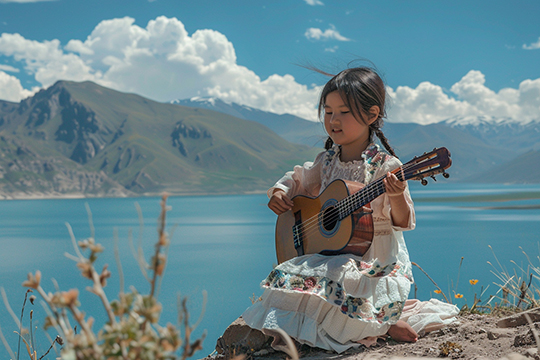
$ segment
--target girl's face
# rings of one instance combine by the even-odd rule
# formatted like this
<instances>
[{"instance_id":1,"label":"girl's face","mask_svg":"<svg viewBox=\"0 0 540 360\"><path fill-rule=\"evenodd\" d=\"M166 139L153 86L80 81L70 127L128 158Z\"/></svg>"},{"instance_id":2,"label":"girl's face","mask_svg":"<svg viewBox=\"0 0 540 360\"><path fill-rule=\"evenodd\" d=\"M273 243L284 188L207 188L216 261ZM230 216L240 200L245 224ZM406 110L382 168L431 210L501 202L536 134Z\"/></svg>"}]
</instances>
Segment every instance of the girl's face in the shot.
<instances>
[{"instance_id":1,"label":"girl's face","mask_svg":"<svg viewBox=\"0 0 540 360\"><path fill-rule=\"evenodd\" d=\"M368 125L361 119L354 116L350 108L346 105L338 92L335 91L330 93L326 96L324 108L324 122L326 131L334 142L342 147L342 150L351 150L362 151L368 146L369 132L368 124L376 120L374 116L372 121L367 121ZM363 119L368 119L367 114L362 114Z\"/></svg>"}]
</instances>

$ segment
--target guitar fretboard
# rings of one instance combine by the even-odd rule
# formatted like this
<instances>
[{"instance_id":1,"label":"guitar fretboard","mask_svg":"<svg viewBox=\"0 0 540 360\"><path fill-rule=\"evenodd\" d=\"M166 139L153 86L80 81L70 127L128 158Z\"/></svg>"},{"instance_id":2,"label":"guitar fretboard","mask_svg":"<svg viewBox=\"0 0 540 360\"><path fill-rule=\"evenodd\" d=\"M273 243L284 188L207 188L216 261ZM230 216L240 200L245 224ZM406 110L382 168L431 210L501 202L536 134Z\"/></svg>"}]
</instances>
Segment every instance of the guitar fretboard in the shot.
<instances>
[{"instance_id":1,"label":"guitar fretboard","mask_svg":"<svg viewBox=\"0 0 540 360\"><path fill-rule=\"evenodd\" d=\"M384 193L386 189L383 181L386 177L386 175L369 184L357 192L339 201L336 206L339 212L339 220L342 220L360 208L369 203ZM402 166L393 171L397 173L396 175L400 181L404 181L403 177Z\"/></svg>"}]
</instances>

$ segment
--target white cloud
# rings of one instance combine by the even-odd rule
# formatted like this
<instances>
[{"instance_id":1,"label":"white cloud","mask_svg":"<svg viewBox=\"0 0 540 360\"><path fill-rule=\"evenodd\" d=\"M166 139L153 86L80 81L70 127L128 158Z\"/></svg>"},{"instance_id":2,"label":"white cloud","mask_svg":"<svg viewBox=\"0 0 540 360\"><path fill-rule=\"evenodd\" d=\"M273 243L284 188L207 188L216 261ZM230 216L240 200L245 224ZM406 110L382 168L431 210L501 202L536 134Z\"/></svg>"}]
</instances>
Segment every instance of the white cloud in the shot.
<instances>
[{"instance_id":1,"label":"white cloud","mask_svg":"<svg viewBox=\"0 0 540 360\"><path fill-rule=\"evenodd\" d=\"M20 70L16 68L9 65L0 64L0 70L10 72L16 72L16 73L20 72Z\"/></svg>"},{"instance_id":2,"label":"white cloud","mask_svg":"<svg viewBox=\"0 0 540 360\"><path fill-rule=\"evenodd\" d=\"M529 50L533 50L540 49L540 36L538 40L536 43L532 43L528 45L524 44L522 46L523 49Z\"/></svg>"},{"instance_id":3,"label":"white cloud","mask_svg":"<svg viewBox=\"0 0 540 360\"><path fill-rule=\"evenodd\" d=\"M337 51L338 47L339 46L332 46L334 47L327 48L323 51L328 52L335 53Z\"/></svg>"},{"instance_id":4,"label":"white cloud","mask_svg":"<svg viewBox=\"0 0 540 360\"><path fill-rule=\"evenodd\" d=\"M337 31L333 25L331 25L330 28L323 31L318 28L308 28L304 34L306 38L313 40L329 40L331 39L341 41L350 41L350 39L343 36Z\"/></svg>"},{"instance_id":5,"label":"white cloud","mask_svg":"<svg viewBox=\"0 0 540 360\"><path fill-rule=\"evenodd\" d=\"M137 26L131 17L101 21L84 41L73 39L63 47L59 40L37 41L26 39L18 34L1 34L0 39L0 54L21 62L26 72L32 75L45 88L60 80L84 81L89 80L120 91L135 93L162 102L199 96L215 96L224 100L278 113L289 113L316 121L316 105L321 87L300 85L293 76L275 74L263 79L246 67L238 65L234 46L222 33L209 29L199 30L189 35L181 21L175 18L159 17L151 21L144 27ZM537 119L540 113L540 79L523 81L517 89L508 88L495 92L485 86L485 77L481 72L472 70L446 92L439 86L426 81L413 88L401 86L394 89L388 88L393 104L389 111L389 120L399 122L416 122L424 124L441 121L455 116L484 115L499 117L507 116L522 121ZM0 99L18 101L34 93L35 89L25 90L17 78L6 73L15 69L4 65L0 72Z\"/></svg>"},{"instance_id":6,"label":"white cloud","mask_svg":"<svg viewBox=\"0 0 540 360\"><path fill-rule=\"evenodd\" d=\"M20 82L17 78L6 73L0 70L0 99L14 102L18 102L34 94L37 90L30 91L23 88Z\"/></svg>"},{"instance_id":7,"label":"white cloud","mask_svg":"<svg viewBox=\"0 0 540 360\"><path fill-rule=\"evenodd\" d=\"M263 80L251 70L236 63L236 54L232 43L222 33L207 29L196 31L190 36L181 22L175 18L167 18L162 16L150 21L145 28L134 25L134 19L128 17L103 21L98 24L85 41L71 39L63 49L58 40L40 42L26 39L18 34L1 34L0 39L0 54L11 57L25 64L25 70L33 75L46 88L58 80L92 81L117 90L136 93L158 101L167 101L197 96L219 96L225 100L279 113L290 113L314 120L318 88L298 84L291 75L273 75Z\"/></svg>"},{"instance_id":8,"label":"white cloud","mask_svg":"<svg viewBox=\"0 0 540 360\"><path fill-rule=\"evenodd\" d=\"M508 117L524 122L540 118L540 79L523 81L517 89L505 88L496 93L485 86L485 76L479 71L471 70L458 82L449 89L457 98L452 97L445 93L441 87L427 82L420 83L415 89L404 86L397 87L395 91L389 87L388 91L392 101L392 106L388 112L390 121L399 122L415 122L423 124L435 123L456 116L485 116L497 118Z\"/></svg>"},{"instance_id":9,"label":"white cloud","mask_svg":"<svg viewBox=\"0 0 540 360\"><path fill-rule=\"evenodd\" d=\"M321 1L319 0L304 0L307 4L313 6L319 5L323 5L325 4Z\"/></svg>"}]
</instances>

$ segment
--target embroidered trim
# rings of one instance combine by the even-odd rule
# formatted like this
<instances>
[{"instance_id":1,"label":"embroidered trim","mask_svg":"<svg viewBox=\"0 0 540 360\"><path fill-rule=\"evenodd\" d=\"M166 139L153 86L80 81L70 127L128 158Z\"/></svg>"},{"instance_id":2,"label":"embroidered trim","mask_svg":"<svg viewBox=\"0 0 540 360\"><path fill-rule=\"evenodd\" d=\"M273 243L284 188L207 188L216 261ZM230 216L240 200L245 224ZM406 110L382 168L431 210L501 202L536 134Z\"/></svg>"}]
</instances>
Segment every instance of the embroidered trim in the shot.
<instances>
[{"instance_id":1,"label":"embroidered trim","mask_svg":"<svg viewBox=\"0 0 540 360\"><path fill-rule=\"evenodd\" d=\"M366 184L370 183L374 174L380 166L381 166L389 159L389 155L381 151L377 144L370 144L362 153L362 160L343 163L339 160L341 149L339 145L335 145L330 149L326 151L324 164L322 167L322 177L325 181L332 174L329 174L337 169L343 171L349 172L347 177L351 180L358 181ZM336 166L332 168L332 164L336 164ZM323 182L323 188L327 185Z\"/></svg>"},{"instance_id":2,"label":"embroidered trim","mask_svg":"<svg viewBox=\"0 0 540 360\"><path fill-rule=\"evenodd\" d=\"M263 287L303 293L312 294L324 299L329 303L340 308L341 312L349 317L378 323L389 322L395 323L399 318L403 308L404 302L398 301L387 304L381 307L374 307L372 303L367 299L363 298L356 298L346 294L341 284L326 277L305 276L292 274L276 269L274 269L262 283ZM367 267L361 271L370 277L383 276L390 267L392 270L389 275L394 276L398 268L395 264L391 264L376 270L370 268L368 263L362 262L355 262L359 265ZM373 275L369 273L373 270Z\"/></svg>"},{"instance_id":3,"label":"embroidered trim","mask_svg":"<svg viewBox=\"0 0 540 360\"><path fill-rule=\"evenodd\" d=\"M374 232L374 236L389 235L391 235L391 231L389 230L375 230Z\"/></svg>"}]
</instances>

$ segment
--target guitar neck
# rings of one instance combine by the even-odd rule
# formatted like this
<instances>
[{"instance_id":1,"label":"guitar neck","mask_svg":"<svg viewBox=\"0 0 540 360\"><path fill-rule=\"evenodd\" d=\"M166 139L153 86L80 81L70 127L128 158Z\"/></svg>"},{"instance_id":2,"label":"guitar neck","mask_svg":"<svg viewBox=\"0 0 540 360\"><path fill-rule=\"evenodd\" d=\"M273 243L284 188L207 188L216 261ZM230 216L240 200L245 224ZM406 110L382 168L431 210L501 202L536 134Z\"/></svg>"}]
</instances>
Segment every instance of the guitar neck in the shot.
<instances>
[{"instance_id":1,"label":"guitar neck","mask_svg":"<svg viewBox=\"0 0 540 360\"><path fill-rule=\"evenodd\" d=\"M387 191L383 181L386 177L386 175L382 177L364 187L359 191L345 198L338 202L337 207L339 210L339 215L340 221L354 212L372 201ZM404 181L402 174L402 166L393 171L400 181Z\"/></svg>"},{"instance_id":2,"label":"guitar neck","mask_svg":"<svg viewBox=\"0 0 540 360\"><path fill-rule=\"evenodd\" d=\"M401 181L410 180L421 180L423 185L428 184L424 177L429 176L435 179L434 175L442 173L445 178L449 176L445 171L452 163L449 152L446 148L442 147L434 150L419 157L415 157L410 161L397 168L391 172ZM359 191L339 201L336 206L339 211L340 221L383 194L386 190L384 183L385 175L364 187Z\"/></svg>"}]
</instances>

